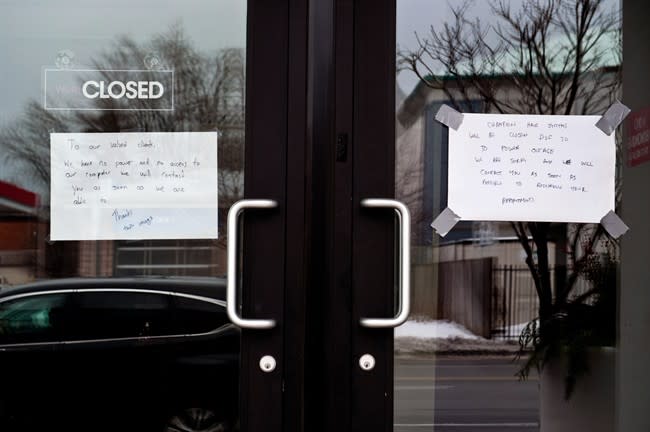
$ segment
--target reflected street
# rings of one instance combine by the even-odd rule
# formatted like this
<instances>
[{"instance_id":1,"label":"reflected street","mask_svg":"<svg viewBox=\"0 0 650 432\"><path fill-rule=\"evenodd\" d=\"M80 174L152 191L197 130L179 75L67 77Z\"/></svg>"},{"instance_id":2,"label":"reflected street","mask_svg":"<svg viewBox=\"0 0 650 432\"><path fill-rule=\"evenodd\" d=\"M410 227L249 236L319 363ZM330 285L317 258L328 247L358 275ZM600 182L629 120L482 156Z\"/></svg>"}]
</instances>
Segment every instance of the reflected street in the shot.
<instances>
[{"instance_id":1,"label":"reflected street","mask_svg":"<svg viewBox=\"0 0 650 432\"><path fill-rule=\"evenodd\" d=\"M466 358L438 356L435 360L430 356L414 357L397 357L395 361L395 432L417 432L434 430L438 432L484 432L488 431L535 432L539 430L539 393L537 376L532 376L527 382L520 382L515 375L517 367L510 356L500 357L476 357Z\"/></svg>"}]
</instances>

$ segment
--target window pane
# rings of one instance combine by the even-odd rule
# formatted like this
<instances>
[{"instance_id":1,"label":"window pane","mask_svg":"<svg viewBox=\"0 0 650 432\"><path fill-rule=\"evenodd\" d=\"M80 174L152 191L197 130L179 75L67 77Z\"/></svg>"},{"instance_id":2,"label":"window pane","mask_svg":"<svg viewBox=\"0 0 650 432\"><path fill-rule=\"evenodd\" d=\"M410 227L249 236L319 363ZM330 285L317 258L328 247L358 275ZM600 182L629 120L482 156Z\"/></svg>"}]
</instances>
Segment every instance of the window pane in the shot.
<instances>
[{"instance_id":1,"label":"window pane","mask_svg":"<svg viewBox=\"0 0 650 432\"><path fill-rule=\"evenodd\" d=\"M221 252L218 241L206 240L183 240L159 241L121 242L115 249L115 266L114 275L119 276L154 275L179 276L208 276L224 273L224 266L216 259Z\"/></svg>"},{"instance_id":2,"label":"window pane","mask_svg":"<svg viewBox=\"0 0 650 432\"><path fill-rule=\"evenodd\" d=\"M647 104L647 94L620 74L634 69L622 48L638 46L639 52L648 53L635 31L622 38L622 17L633 2L614 0L514 0L484 1L402 0L397 2L397 46L395 168L395 196L409 207L412 215L411 281L412 305L410 319L395 331L395 432L422 428L446 430L449 424L460 430L505 429L533 431L582 430L614 430L614 371L607 348L616 344L618 272L625 268L617 242L596 224L544 222L545 218L520 222L515 210L508 219L472 220L455 207L453 189L475 193L481 186L468 180L474 173L494 167L501 182L485 183L484 193L516 194L510 186L526 185L526 178L557 178L556 170L573 162L555 155L537 160L534 150L508 146L504 138L492 133L469 136L481 146L460 181L453 179L459 165L448 137L455 132L435 118L444 104L466 114L500 114L601 116L617 98L628 104L623 89L641 95L637 108ZM636 184L628 178L621 182L622 127L614 134L617 163L610 168L616 183L616 209L621 210L620 186ZM444 235L434 231L431 223L447 208L462 218ZM558 215L571 206L579 208L593 203L556 198ZM589 359L592 350L603 358ZM603 397L598 405L589 396Z\"/></svg>"},{"instance_id":3,"label":"window pane","mask_svg":"<svg viewBox=\"0 0 650 432\"><path fill-rule=\"evenodd\" d=\"M227 323L228 319L225 313L225 308L221 306L205 301L201 301L182 297L175 298L174 321L174 334L188 334L203 333L211 331Z\"/></svg>"},{"instance_id":4,"label":"window pane","mask_svg":"<svg viewBox=\"0 0 650 432\"><path fill-rule=\"evenodd\" d=\"M62 0L57 2L7 1L0 3L0 57L3 63L2 97L0 108L0 196L4 203L0 208L0 259L12 267L0 273L0 284L16 285L39 278L147 275L223 276L225 272L225 221L228 207L243 196L246 46L246 0L198 0L190 3L117 0L108 7L104 2L89 0L81 6L76 2ZM214 145L218 166L215 183L200 185L207 190L218 188L218 239L199 239L177 240L171 232L168 238L134 241L115 240L50 242L50 196L51 190L50 133L151 133L217 132L218 138ZM78 92L81 82L142 82L144 78L167 86L161 98L88 98ZM184 219L189 225L199 212L189 208ZM124 158L133 158L137 150L129 147ZM88 222L97 217L89 208ZM70 160L78 168L80 160Z\"/></svg>"},{"instance_id":5,"label":"window pane","mask_svg":"<svg viewBox=\"0 0 650 432\"><path fill-rule=\"evenodd\" d=\"M67 295L62 293L53 295L39 295L15 300L0 304L0 344L39 342L56 342L62 334L62 324L61 320Z\"/></svg>"},{"instance_id":6,"label":"window pane","mask_svg":"<svg viewBox=\"0 0 650 432\"><path fill-rule=\"evenodd\" d=\"M232 203L243 197L244 171L247 0L155 1L151 0L75 1L0 0L0 62L2 66L0 109L0 286L13 286L38 280L73 277L186 276L219 277L226 276L226 214ZM50 134L83 134L87 137L108 134L158 134L167 138L172 133L187 135L206 132L217 138L201 146L201 154L209 154L211 163L201 160L209 181L199 182L188 174L184 179L195 195L212 197L193 206L188 201L158 198L159 189L147 188L146 202L134 201L135 216L140 210L157 217L158 228L168 223L170 229L131 237L138 240L109 239L112 226L92 224L103 209L115 210L110 198L83 209L79 224L62 218L55 196L57 176L56 152L51 152ZM31 415L17 421L19 425L43 422L45 427L5 428L3 422L13 411L4 410L5 392L0 391L0 430L71 430L83 424L83 430L107 429L110 422L113 430L146 430L133 425L134 416L142 417L158 431L170 426L198 404L204 411L191 411L188 422L202 417L206 429L219 429L225 420L216 395L204 390L213 380L188 380L185 370L162 371L169 351L189 361L191 371L200 375L193 356L209 356L224 349L222 344L208 342L190 352L181 352L165 340L158 344L138 344L137 352L152 356L147 373L162 372L154 386L146 382L143 374L135 373L130 348L123 351L124 344L97 344L89 354L86 343L63 347L56 355L65 355L70 372L56 371L67 378L67 387L82 387L79 396L93 402L115 385L121 393L108 404L94 406L101 421L87 424L67 398L61 401L65 409L51 409L56 415L32 416L54 401L29 397L18 406ZM144 294L86 293L71 295L70 337L79 340L168 335L172 329L168 298ZM58 216L71 231L82 225L96 230L79 241L52 241L51 226ZM193 227L208 217L218 213L218 239L207 229L203 239L177 235L183 225ZM137 140L122 145L118 142L107 151L123 160L143 162ZM180 161L193 161L194 147L176 141L168 145L169 155L163 166ZM114 161L98 154L90 158L73 156L68 162L78 171L76 179L93 173L83 168ZM88 359L108 362L125 353L124 361L111 361L113 375L121 378L120 385L107 377L106 368L96 368ZM156 187L155 173L133 168L123 172ZM186 383L183 391L166 398L158 389L173 380ZM126 403L124 395L144 394L150 392L140 400L156 407L149 412L139 404ZM120 95L121 87L145 82L145 91ZM237 375L232 373L232 387L220 391L237 402ZM15 375L24 376L34 370L22 362ZM164 86L164 93L151 94L156 82ZM228 412L227 425L237 424L232 410ZM138 217L137 227L148 228L150 222ZM117 374L121 364L133 374ZM0 354L0 370L7 360ZM169 213L176 215L177 220L166 219ZM86 288L107 286L101 282ZM111 188L96 184L103 192ZM152 402L164 398L164 405Z\"/></svg>"},{"instance_id":7,"label":"window pane","mask_svg":"<svg viewBox=\"0 0 650 432\"><path fill-rule=\"evenodd\" d=\"M77 312L76 339L96 339L138 337L168 335L170 321L169 316L168 297L164 295L140 293L102 292L79 293L76 300Z\"/></svg>"}]
</instances>

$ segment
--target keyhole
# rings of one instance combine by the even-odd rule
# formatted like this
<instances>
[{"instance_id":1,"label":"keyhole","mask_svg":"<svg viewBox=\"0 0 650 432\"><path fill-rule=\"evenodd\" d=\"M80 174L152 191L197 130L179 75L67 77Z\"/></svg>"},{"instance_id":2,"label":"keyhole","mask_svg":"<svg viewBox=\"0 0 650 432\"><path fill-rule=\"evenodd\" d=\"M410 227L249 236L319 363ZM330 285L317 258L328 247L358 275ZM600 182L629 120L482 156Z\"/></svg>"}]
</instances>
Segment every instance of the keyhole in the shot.
<instances>
[{"instance_id":1,"label":"keyhole","mask_svg":"<svg viewBox=\"0 0 650 432\"><path fill-rule=\"evenodd\" d=\"M275 369L276 365L276 361L273 356L268 355L263 357L262 357L259 364L262 371L267 372L271 372Z\"/></svg>"},{"instance_id":2,"label":"keyhole","mask_svg":"<svg viewBox=\"0 0 650 432\"><path fill-rule=\"evenodd\" d=\"M369 371L373 369L375 365L375 359L372 355L368 354L364 354L359 360L359 364L362 369L366 371Z\"/></svg>"}]
</instances>

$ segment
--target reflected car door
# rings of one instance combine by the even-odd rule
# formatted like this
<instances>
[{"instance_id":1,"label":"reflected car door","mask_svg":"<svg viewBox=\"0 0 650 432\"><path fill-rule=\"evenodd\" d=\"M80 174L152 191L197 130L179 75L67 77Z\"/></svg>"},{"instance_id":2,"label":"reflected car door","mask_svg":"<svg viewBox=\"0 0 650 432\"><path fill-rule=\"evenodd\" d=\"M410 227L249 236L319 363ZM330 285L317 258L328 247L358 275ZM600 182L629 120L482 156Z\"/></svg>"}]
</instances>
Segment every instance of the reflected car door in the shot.
<instances>
[{"instance_id":1,"label":"reflected car door","mask_svg":"<svg viewBox=\"0 0 650 432\"><path fill-rule=\"evenodd\" d=\"M11 430L19 428L27 430L52 423L66 405L64 398L58 397L66 386L67 373L61 373L66 363L62 357L61 342L65 338L68 327L70 307L69 303L70 291L58 291L46 293L36 292L6 296L0 300L0 400L0 430Z\"/></svg>"},{"instance_id":2,"label":"reflected car door","mask_svg":"<svg viewBox=\"0 0 650 432\"><path fill-rule=\"evenodd\" d=\"M75 293L73 299L74 317L70 339L65 344L64 348L71 372L70 391L73 395L72 402L76 408L79 424L85 424L93 430L108 428L137 428L152 427L165 420L167 412L164 408L169 395L166 377L169 369L169 357L165 347L165 336L169 334L170 320L170 297L167 293L125 289L82 289Z\"/></svg>"},{"instance_id":3,"label":"reflected car door","mask_svg":"<svg viewBox=\"0 0 650 432\"><path fill-rule=\"evenodd\" d=\"M208 408L221 418L233 419L237 417L237 406L239 390L239 349L240 331L228 321L225 301L199 296L190 296L177 292L173 297L172 331L175 336L168 339L167 345L172 352L172 360L169 381L174 393L178 395L186 395L174 401L178 407L200 406Z\"/></svg>"}]
</instances>

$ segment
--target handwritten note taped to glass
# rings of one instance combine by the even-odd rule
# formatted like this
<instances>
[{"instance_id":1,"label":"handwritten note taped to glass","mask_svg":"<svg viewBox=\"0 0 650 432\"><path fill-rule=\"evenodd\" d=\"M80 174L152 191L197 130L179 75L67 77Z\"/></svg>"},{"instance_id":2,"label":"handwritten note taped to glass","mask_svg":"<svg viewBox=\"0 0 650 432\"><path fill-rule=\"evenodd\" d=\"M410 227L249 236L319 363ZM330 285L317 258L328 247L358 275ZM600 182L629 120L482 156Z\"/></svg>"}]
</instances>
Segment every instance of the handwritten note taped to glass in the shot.
<instances>
[{"instance_id":1,"label":"handwritten note taped to glass","mask_svg":"<svg viewBox=\"0 0 650 432\"><path fill-rule=\"evenodd\" d=\"M218 238L217 132L175 132L171 133L54 133L50 135L51 157L51 240L161 239Z\"/></svg>"},{"instance_id":2,"label":"handwritten note taped to glass","mask_svg":"<svg viewBox=\"0 0 650 432\"><path fill-rule=\"evenodd\" d=\"M465 114L461 125L457 130L449 129L449 156L448 207L464 220L574 222L597 223L615 206L615 135L608 136L595 126L600 116L569 116Z\"/></svg>"}]
</instances>

